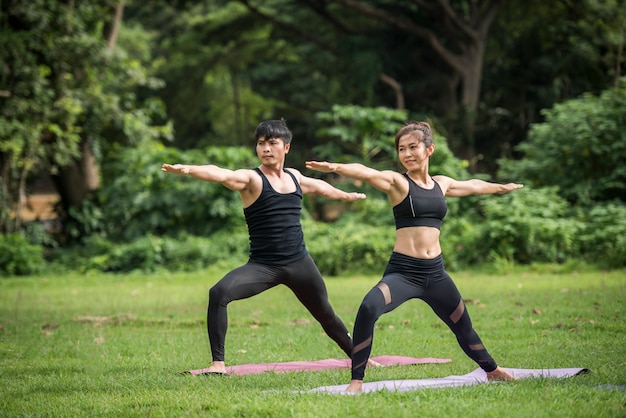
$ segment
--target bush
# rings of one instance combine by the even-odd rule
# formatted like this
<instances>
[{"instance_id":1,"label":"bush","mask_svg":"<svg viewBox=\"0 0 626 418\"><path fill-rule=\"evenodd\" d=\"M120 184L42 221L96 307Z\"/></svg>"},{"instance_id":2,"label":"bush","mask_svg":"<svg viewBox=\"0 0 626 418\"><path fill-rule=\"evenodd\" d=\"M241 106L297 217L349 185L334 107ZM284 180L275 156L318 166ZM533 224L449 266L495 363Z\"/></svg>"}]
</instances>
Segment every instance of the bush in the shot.
<instances>
[{"instance_id":1,"label":"bush","mask_svg":"<svg viewBox=\"0 0 626 418\"><path fill-rule=\"evenodd\" d=\"M620 203L608 203L596 205L583 216L584 228L579 237L582 254L588 261L602 265L608 268L617 268L626 266L626 206Z\"/></svg>"},{"instance_id":2,"label":"bush","mask_svg":"<svg viewBox=\"0 0 626 418\"><path fill-rule=\"evenodd\" d=\"M42 271L45 264L43 256L43 247L39 245L30 244L26 238L21 234L17 233L0 235L0 272L3 275L29 275L38 273Z\"/></svg>"},{"instance_id":3,"label":"bush","mask_svg":"<svg viewBox=\"0 0 626 418\"><path fill-rule=\"evenodd\" d=\"M180 234L191 234L199 236L206 236L224 228L231 228L244 220L239 195L220 184L206 182L185 176L177 176L161 172L162 163L205 164L215 164L225 168L253 167L259 164L249 147L212 147L202 150L183 151L158 145L125 149L123 153L116 154L114 159L103 166L103 188L80 206L71 209L66 226L73 243L81 243L90 236L96 234L104 236L111 240L131 242L153 234L173 236Z\"/></svg>"},{"instance_id":4,"label":"bush","mask_svg":"<svg viewBox=\"0 0 626 418\"><path fill-rule=\"evenodd\" d=\"M481 227L481 233L473 250L479 250L483 255L488 254L493 258L504 258L519 263L544 262L562 262L571 257L579 256L577 237L584 225L571 217L567 218L568 204L564 199L558 196L556 188L543 188L541 189L523 189L507 195L486 197L482 204L485 220Z\"/></svg>"},{"instance_id":5,"label":"bush","mask_svg":"<svg viewBox=\"0 0 626 418\"><path fill-rule=\"evenodd\" d=\"M151 272L162 269L173 271L181 270L192 271L204 268L218 261L233 257L239 257L243 258L248 254L242 249L247 249L247 232L245 237L246 245L237 252L227 243L241 242L243 236L229 231L221 231L206 238L190 236L175 238L149 236L138 239L130 243L122 245L117 245L104 257L98 257L92 260L92 266L96 266L103 271L119 273L137 270L144 272Z\"/></svg>"},{"instance_id":6,"label":"bush","mask_svg":"<svg viewBox=\"0 0 626 418\"><path fill-rule=\"evenodd\" d=\"M315 261L322 275L339 275L347 272L358 273L377 273L382 274L393 248L394 238L394 231L392 227L386 226L375 226L364 224L349 214L345 214L339 222L334 224L329 224L305 220L303 224L307 248Z\"/></svg>"},{"instance_id":7,"label":"bush","mask_svg":"<svg viewBox=\"0 0 626 418\"><path fill-rule=\"evenodd\" d=\"M618 199L624 202L626 194L626 77L622 77L618 85L603 92L598 96L586 93L577 99L567 101L542 112L545 118L545 122L531 126L528 139L517 146L517 150L523 153L523 158L515 161L502 160L501 175L539 187L558 186L560 195L574 203L588 205L594 202Z\"/></svg>"},{"instance_id":8,"label":"bush","mask_svg":"<svg viewBox=\"0 0 626 418\"><path fill-rule=\"evenodd\" d=\"M486 257L483 248L480 244L482 230L479 222L473 222L467 217L449 217L447 216L442 227L440 240L445 263L446 270L451 271L457 271L465 267L482 263L486 261Z\"/></svg>"},{"instance_id":9,"label":"bush","mask_svg":"<svg viewBox=\"0 0 626 418\"><path fill-rule=\"evenodd\" d=\"M159 270L180 271L195 271L206 267L218 261L227 259L238 258L245 262L248 255L248 240L247 231L244 224L242 228L225 230L212 234L207 237L198 237L190 235L182 235L178 237L159 237L152 235L146 236L129 242L117 243L95 236L89 237L83 245L55 250L51 262L51 268L58 271L75 270L84 272L93 271L120 273L135 271L152 272Z\"/></svg>"}]
</instances>

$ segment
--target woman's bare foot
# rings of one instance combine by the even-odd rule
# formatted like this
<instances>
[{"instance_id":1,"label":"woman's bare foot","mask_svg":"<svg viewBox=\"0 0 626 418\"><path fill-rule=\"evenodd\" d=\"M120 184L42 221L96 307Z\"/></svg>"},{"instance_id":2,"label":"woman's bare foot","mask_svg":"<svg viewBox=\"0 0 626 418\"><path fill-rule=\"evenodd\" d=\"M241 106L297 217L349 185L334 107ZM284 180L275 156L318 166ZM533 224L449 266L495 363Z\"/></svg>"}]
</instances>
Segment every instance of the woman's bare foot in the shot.
<instances>
[{"instance_id":1,"label":"woman's bare foot","mask_svg":"<svg viewBox=\"0 0 626 418\"><path fill-rule=\"evenodd\" d=\"M210 375L211 374L226 374L226 370L225 363L224 361L213 361L212 363L202 374Z\"/></svg>"},{"instance_id":2,"label":"woman's bare foot","mask_svg":"<svg viewBox=\"0 0 626 418\"><path fill-rule=\"evenodd\" d=\"M509 381L516 380L519 378L517 378L508 372L504 370L499 367L498 366L495 370L486 373L488 381Z\"/></svg>"},{"instance_id":3,"label":"woman's bare foot","mask_svg":"<svg viewBox=\"0 0 626 418\"><path fill-rule=\"evenodd\" d=\"M367 366L368 367L383 367L383 365L382 364L375 361L371 359L368 359Z\"/></svg>"},{"instance_id":4,"label":"woman's bare foot","mask_svg":"<svg viewBox=\"0 0 626 418\"><path fill-rule=\"evenodd\" d=\"M362 393L362 387L363 381L361 380L351 380L350 384L348 386L345 391L347 393L351 393L355 394Z\"/></svg>"}]
</instances>

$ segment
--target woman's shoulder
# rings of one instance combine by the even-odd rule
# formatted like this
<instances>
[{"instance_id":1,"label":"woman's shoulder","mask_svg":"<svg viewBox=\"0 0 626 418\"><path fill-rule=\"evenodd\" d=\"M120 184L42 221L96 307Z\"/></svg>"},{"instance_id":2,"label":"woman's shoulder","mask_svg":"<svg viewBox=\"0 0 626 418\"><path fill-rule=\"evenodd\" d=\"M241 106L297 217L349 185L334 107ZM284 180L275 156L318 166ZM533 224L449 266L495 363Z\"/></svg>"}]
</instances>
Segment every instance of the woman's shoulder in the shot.
<instances>
[{"instance_id":1,"label":"woman's shoulder","mask_svg":"<svg viewBox=\"0 0 626 418\"><path fill-rule=\"evenodd\" d=\"M455 179L452 178L444 175L436 175L431 178L438 184L444 195L445 195L447 191L451 184L455 182Z\"/></svg>"}]
</instances>

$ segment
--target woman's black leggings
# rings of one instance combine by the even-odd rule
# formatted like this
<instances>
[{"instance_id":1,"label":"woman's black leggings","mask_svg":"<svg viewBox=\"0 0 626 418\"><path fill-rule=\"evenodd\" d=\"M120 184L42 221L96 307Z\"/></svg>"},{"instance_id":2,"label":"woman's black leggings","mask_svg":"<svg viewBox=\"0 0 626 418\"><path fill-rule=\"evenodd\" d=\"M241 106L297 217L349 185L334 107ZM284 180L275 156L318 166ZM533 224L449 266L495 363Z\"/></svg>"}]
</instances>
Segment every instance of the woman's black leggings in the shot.
<instances>
[{"instance_id":1,"label":"woman's black leggings","mask_svg":"<svg viewBox=\"0 0 626 418\"><path fill-rule=\"evenodd\" d=\"M431 260L419 259L394 252L391 257L381 281L364 297L357 314L354 329L354 344L352 352L352 380L363 380L367 362L371 353L375 323L381 315L391 311L410 299L417 298L424 300L454 333L463 351L483 369L487 372L495 370L497 365L484 346L480 338L473 328L470 318L458 289L449 275L445 272L443 260L441 255Z\"/></svg>"},{"instance_id":2,"label":"woman's black leggings","mask_svg":"<svg viewBox=\"0 0 626 418\"><path fill-rule=\"evenodd\" d=\"M210 289L207 317L207 325L213 361L224 361L225 355L225 339L228 323L227 306L231 301L249 298L275 286L282 284L288 287L321 325L328 336L337 343L349 358L351 352L352 342L349 332L344 324L335 314L329 302L327 290L321 274L311 257L307 256L291 264L283 266L273 266L258 264L250 262L228 273Z\"/></svg>"}]
</instances>

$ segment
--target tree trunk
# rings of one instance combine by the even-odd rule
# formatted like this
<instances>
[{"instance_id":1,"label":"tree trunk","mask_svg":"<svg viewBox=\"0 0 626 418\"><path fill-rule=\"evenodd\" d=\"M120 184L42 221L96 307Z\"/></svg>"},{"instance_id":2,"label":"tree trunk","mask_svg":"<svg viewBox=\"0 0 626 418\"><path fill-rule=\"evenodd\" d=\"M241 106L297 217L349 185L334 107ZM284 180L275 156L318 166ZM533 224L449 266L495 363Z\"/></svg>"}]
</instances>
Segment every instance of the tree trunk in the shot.
<instances>
[{"instance_id":1,"label":"tree trunk","mask_svg":"<svg viewBox=\"0 0 626 418\"><path fill-rule=\"evenodd\" d=\"M0 152L0 179L1 183L0 194L0 217L0 232L5 233L10 233L10 228L9 224L10 220L10 214L13 202L10 198L9 183L10 166L9 163L8 153Z\"/></svg>"},{"instance_id":2,"label":"tree trunk","mask_svg":"<svg viewBox=\"0 0 626 418\"><path fill-rule=\"evenodd\" d=\"M405 109L405 101L402 86L399 82L391 77L384 73L381 73L379 77L380 77L381 81L390 86L394 92L396 96L396 109L403 110Z\"/></svg>"},{"instance_id":3,"label":"tree trunk","mask_svg":"<svg viewBox=\"0 0 626 418\"><path fill-rule=\"evenodd\" d=\"M467 146L473 151L473 135L476 110L479 104L483 61L489 29L503 0L488 0L480 2L469 0L457 11L448 0L440 0L431 2L423 0L413 0L424 13L441 23L441 28L437 32L407 19L401 13L391 14L381 7L373 6L357 0L335 0L339 3L363 15L377 19L427 43L438 57L453 70L449 82L455 85L457 80L461 82L460 98L448 100L452 103L460 103L465 116L463 129L468 131ZM449 109L449 115L458 109ZM449 93L456 95L456 90ZM456 44L456 48L449 47Z\"/></svg>"},{"instance_id":4,"label":"tree trunk","mask_svg":"<svg viewBox=\"0 0 626 418\"><path fill-rule=\"evenodd\" d=\"M119 31L120 27L121 27L124 9L125 4L125 0L120 0L116 7L115 12L114 20L111 28L107 36L107 46L109 51L113 50L116 44Z\"/></svg>"},{"instance_id":5,"label":"tree trunk","mask_svg":"<svg viewBox=\"0 0 626 418\"><path fill-rule=\"evenodd\" d=\"M61 168L58 174L52 176L57 191L61 198L61 204L66 215L70 208L80 205L90 192L97 190L100 186L99 167L92 150L91 145L86 141L81 142L81 159L70 165Z\"/></svg>"}]
</instances>

